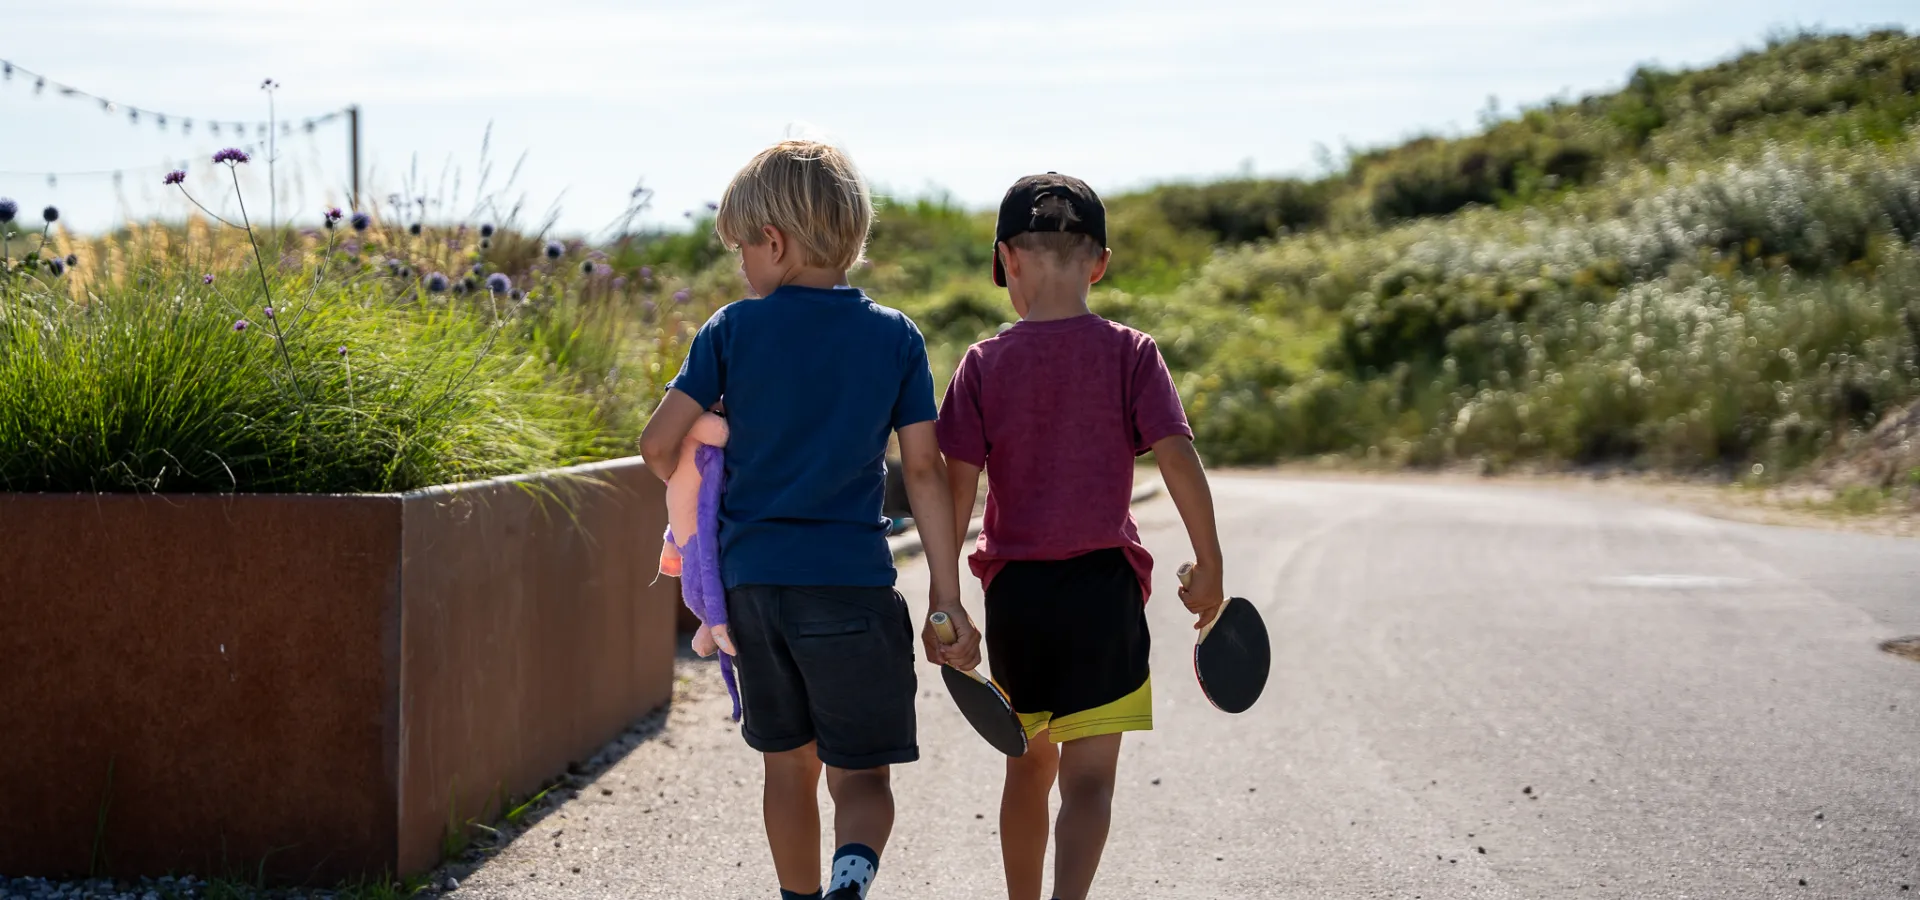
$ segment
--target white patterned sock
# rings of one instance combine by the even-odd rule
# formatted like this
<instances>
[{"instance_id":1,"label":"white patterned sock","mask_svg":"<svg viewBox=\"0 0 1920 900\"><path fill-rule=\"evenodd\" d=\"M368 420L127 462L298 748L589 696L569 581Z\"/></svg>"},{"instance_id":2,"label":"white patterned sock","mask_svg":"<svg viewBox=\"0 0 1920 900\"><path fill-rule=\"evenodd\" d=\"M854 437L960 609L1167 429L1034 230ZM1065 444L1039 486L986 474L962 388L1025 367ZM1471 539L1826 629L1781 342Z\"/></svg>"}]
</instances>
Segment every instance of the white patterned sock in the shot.
<instances>
[{"instance_id":1,"label":"white patterned sock","mask_svg":"<svg viewBox=\"0 0 1920 900\"><path fill-rule=\"evenodd\" d=\"M832 866L828 893L850 886L855 887L861 900L865 898L877 872L878 855L865 844L851 843L841 847L836 851Z\"/></svg>"}]
</instances>

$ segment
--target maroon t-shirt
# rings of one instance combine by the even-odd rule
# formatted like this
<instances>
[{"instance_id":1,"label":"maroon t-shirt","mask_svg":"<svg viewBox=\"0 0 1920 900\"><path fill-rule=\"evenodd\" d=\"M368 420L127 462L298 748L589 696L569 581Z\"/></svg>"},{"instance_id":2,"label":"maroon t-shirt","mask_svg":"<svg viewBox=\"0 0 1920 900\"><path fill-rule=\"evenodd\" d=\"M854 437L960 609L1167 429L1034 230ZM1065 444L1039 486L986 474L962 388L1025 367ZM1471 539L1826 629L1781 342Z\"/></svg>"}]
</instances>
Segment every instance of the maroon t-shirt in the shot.
<instances>
[{"instance_id":1,"label":"maroon t-shirt","mask_svg":"<svg viewBox=\"0 0 1920 900\"><path fill-rule=\"evenodd\" d=\"M1062 560L1101 549L1123 548L1138 574L1144 598L1150 590L1152 558L1141 544L1131 507L1135 459L1164 437L1192 434L1170 375L1151 337L1091 314L1063 320L1020 323L970 348L958 367L940 410L937 429L941 450L951 458L985 468L989 486L982 533L970 558L971 570L987 584L1009 560Z\"/></svg>"}]
</instances>

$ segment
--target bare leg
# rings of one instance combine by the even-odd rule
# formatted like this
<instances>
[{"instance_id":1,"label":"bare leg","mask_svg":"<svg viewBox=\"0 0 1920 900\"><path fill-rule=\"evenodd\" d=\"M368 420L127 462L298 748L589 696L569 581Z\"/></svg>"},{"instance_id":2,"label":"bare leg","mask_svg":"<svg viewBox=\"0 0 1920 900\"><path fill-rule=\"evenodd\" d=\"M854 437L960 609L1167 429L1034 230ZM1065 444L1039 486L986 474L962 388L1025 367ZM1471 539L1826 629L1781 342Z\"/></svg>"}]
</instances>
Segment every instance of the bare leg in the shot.
<instances>
[{"instance_id":1,"label":"bare leg","mask_svg":"<svg viewBox=\"0 0 1920 900\"><path fill-rule=\"evenodd\" d=\"M763 754L765 766L765 783L763 791L763 815L778 880L783 889L807 895L820 889L820 821L817 792L822 767L814 745L810 744L789 752Z\"/></svg>"},{"instance_id":2,"label":"bare leg","mask_svg":"<svg viewBox=\"0 0 1920 900\"><path fill-rule=\"evenodd\" d=\"M1061 747L1060 784L1062 803L1056 829L1056 856L1054 896L1060 900L1085 900L1090 890L1108 835L1121 739L1120 733L1070 741Z\"/></svg>"},{"instance_id":3,"label":"bare leg","mask_svg":"<svg viewBox=\"0 0 1920 900\"><path fill-rule=\"evenodd\" d=\"M1043 731L1029 740L1029 748L1023 756L1008 759L999 822L1009 900L1040 900L1043 883L1045 854L1049 836L1049 800L1060 765L1060 751Z\"/></svg>"},{"instance_id":4,"label":"bare leg","mask_svg":"<svg viewBox=\"0 0 1920 900\"><path fill-rule=\"evenodd\" d=\"M835 804L836 845L843 846L850 843L865 844L877 854L883 851L893 825L895 810L890 785L890 769L885 766L867 770L850 770L827 767L827 786Z\"/></svg>"}]
</instances>

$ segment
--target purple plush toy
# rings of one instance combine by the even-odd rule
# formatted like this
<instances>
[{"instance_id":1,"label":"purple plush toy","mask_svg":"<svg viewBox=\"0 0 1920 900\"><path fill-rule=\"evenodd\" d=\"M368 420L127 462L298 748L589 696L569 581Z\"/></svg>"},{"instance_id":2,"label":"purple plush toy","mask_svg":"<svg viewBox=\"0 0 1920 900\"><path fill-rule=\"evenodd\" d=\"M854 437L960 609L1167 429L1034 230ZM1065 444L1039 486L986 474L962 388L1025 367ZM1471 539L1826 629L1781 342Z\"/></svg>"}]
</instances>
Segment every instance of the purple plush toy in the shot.
<instances>
[{"instance_id":1,"label":"purple plush toy","mask_svg":"<svg viewBox=\"0 0 1920 900\"><path fill-rule=\"evenodd\" d=\"M742 713L732 659L736 651L727 630L726 596L720 573L718 538L718 514L724 478L724 447L729 436L725 418L707 412L698 419L683 444L680 458L666 491L669 520L659 571L681 579L684 602L702 624L693 639L693 649L703 657L712 656L716 650L721 653L721 671L733 704L732 718L737 721Z\"/></svg>"}]
</instances>

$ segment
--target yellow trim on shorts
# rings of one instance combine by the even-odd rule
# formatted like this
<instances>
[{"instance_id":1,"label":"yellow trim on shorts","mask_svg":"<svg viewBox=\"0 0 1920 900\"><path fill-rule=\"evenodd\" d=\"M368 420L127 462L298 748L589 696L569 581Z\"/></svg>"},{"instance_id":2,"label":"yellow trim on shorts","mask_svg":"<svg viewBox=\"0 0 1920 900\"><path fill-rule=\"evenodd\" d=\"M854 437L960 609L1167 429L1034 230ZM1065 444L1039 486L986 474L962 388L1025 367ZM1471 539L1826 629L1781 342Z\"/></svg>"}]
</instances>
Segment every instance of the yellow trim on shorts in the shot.
<instances>
[{"instance_id":1,"label":"yellow trim on shorts","mask_svg":"<svg viewBox=\"0 0 1920 900\"><path fill-rule=\"evenodd\" d=\"M1051 742L1060 743L1077 739L1133 731L1153 730L1153 708L1151 676L1139 688L1120 699L1101 706L1057 718L1046 712L1018 714L1028 739L1032 740L1043 730L1048 731Z\"/></svg>"}]
</instances>

